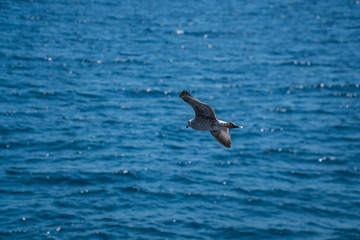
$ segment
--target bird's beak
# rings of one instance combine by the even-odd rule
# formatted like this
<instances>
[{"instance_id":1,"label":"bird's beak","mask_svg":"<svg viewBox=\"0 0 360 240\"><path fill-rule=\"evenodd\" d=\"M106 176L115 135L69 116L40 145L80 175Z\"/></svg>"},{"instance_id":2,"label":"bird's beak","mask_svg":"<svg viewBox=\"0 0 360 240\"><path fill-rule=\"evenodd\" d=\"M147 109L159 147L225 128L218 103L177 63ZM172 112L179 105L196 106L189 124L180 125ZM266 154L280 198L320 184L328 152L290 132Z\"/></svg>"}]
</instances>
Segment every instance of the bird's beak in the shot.
<instances>
[{"instance_id":1,"label":"bird's beak","mask_svg":"<svg viewBox=\"0 0 360 240\"><path fill-rule=\"evenodd\" d=\"M188 125L185 127L188 128L190 126Z\"/></svg>"}]
</instances>

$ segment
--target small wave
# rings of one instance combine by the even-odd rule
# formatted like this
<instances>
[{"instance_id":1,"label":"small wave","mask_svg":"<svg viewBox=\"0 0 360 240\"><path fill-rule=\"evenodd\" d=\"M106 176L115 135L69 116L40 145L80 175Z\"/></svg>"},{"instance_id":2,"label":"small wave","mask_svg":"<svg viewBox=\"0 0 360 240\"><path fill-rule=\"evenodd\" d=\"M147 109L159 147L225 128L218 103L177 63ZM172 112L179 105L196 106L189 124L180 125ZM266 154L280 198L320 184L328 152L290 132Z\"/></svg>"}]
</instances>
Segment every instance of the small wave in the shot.
<instances>
[{"instance_id":1,"label":"small wave","mask_svg":"<svg viewBox=\"0 0 360 240\"><path fill-rule=\"evenodd\" d=\"M174 198L174 194L170 192L162 191L154 191L144 188L142 188L134 186L126 186L124 187L117 187L115 188L121 191L121 192L130 193L140 194L148 196L150 199L150 197L155 198L165 198L169 199Z\"/></svg>"},{"instance_id":2,"label":"small wave","mask_svg":"<svg viewBox=\"0 0 360 240\"><path fill-rule=\"evenodd\" d=\"M278 173L284 176L293 178L294 177L302 179L314 179L321 178L322 176L322 174L318 172L304 171L297 171L294 170L290 171L281 171Z\"/></svg>"},{"instance_id":3,"label":"small wave","mask_svg":"<svg viewBox=\"0 0 360 240\"><path fill-rule=\"evenodd\" d=\"M127 94L127 95L135 97L152 96L157 96L172 95L177 94L170 90L162 90L149 88L143 89L145 88L134 88L130 89L126 88L120 89Z\"/></svg>"},{"instance_id":4,"label":"small wave","mask_svg":"<svg viewBox=\"0 0 360 240\"><path fill-rule=\"evenodd\" d=\"M273 108L269 109L271 113L272 112L285 113L292 113L295 111L291 108L287 107L276 107L278 108Z\"/></svg>"},{"instance_id":5,"label":"small wave","mask_svg":"<svg viewBox=\"0 0 360 240\"><path fill-rule=\"evenodd\" d=\"M290 92L299 91L316 91L320 90L339 91L360 91L360 84L353 84L349 83L345 84L340 84L322 83L318 83L314 84L310 84L306 85L300 84L291 85L290 87L282 89L285 91L292 91Z\"/></svg>"}]
</instances>

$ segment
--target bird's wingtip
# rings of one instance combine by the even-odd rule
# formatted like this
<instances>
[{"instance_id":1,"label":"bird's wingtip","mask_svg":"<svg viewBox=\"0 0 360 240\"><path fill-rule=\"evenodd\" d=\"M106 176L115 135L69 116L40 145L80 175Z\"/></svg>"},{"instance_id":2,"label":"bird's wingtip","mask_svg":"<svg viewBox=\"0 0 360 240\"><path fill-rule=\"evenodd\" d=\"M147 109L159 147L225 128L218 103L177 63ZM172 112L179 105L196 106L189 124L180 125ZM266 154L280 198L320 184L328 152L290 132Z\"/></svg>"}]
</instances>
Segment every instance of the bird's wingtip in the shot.
<instances>
[{"instance_id":1,"label":"bird's wingtip","mask_svg":"<svg viewBox=\"0 0 360 240\"><path fill-rule=\"evenodd\" d=\"M188 91L184 90L179 94L179 97L184 97L182 96L190 95L190 93Z\"/></svg>"}]
</instances>

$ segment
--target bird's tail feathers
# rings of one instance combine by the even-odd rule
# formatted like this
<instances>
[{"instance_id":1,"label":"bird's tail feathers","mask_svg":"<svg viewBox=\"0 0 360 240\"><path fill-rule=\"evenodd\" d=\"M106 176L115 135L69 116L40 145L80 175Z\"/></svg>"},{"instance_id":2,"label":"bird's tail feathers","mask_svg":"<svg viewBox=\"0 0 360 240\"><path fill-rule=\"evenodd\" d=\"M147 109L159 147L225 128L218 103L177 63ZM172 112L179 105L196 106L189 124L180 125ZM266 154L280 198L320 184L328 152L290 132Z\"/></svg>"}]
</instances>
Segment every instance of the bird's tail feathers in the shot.
<instances>
[{"instance_id":1,"label":"bird's tail feathers","mask_svg":"<svg viewBox=\"0 0 360 240\"><path fill-rule=\"evenodd\" d=\"M229 129L236 128L244 128L241 126L239 126L235 124L232 122L226 122L224 125L224 127L231 128Z\"/></svg>"}]
</instances>

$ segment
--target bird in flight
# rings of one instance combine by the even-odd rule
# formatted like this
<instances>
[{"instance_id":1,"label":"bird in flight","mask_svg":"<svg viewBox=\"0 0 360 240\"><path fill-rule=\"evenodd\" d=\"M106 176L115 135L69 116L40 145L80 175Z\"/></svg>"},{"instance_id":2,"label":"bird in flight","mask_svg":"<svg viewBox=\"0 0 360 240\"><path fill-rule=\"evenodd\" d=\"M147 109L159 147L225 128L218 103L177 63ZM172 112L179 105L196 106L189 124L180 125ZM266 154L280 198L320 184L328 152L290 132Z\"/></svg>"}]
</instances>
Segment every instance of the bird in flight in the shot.
<instances>
[{"instance_id":1,"label":"bird in flight","mask_svg":"<svg viewBox=\"0 0 360 240\"><path fill-rule=\"evenodd\" d=\"M195 130L202 131L209 131L214 136L216 140L224 146L230 148L231 146L231 138L229 134L229 129L234 128L243 128L242 126L238 126L232 122L228 122L222 121L217 119L214 111L212 107L207 104L201 102L190 94L189 92L184 90L180 94L179 96L194 109L195 113L195 118L188 121L188 124L186 128L190 127Z\"/></svg>"}]
</instances>

